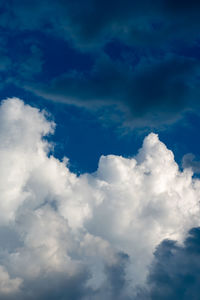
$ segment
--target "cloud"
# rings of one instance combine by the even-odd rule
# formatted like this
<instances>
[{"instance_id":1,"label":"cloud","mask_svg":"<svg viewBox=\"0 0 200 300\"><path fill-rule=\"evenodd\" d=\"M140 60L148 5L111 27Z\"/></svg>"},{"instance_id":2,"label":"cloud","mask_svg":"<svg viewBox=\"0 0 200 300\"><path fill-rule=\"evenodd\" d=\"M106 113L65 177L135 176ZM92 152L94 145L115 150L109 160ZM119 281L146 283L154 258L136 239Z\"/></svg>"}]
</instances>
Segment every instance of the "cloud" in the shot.
<instances>
[{"instance_id":1,"label":"cloud","mask_svg":"<svg viewBox=\"0 0 200 300\"><path fill-rule=\"evenodd\" d=\"M85 107L91 110L95 110L101 107L112 106L112 113L114 105L121 112L123 121L127 125L138 127L148 126L153 127L173 122L182 117L186 111L195 110L198 106L199 93L198 89L199 61L195 59L173 55L168 55L158 59L143 59L135 66L131 66L124 62L114 62L106 56L98 60L96 64L90 72L84 73L70 72L53 79L50 83L46 84L24 84L24 88L32 91L42 97L53 100Z\"/></svg>"},{"instance_id":2,"label":"cloud","mask_svg":"<svg viewBox=\"0 0 200 300\"><path fill-rule=\"evenodd\" d=\"M82 6L80 0L72 4L66 3L65 17L67 15L69 21L67 22L62 19L61 24L64 24L77 44L82 46L85 45L105 44L110 39L117 38L130 45L153 47L157 46L168 45L176 39L183 39L187 41L193 41L199 37L198 29L199 25L198 11L200 7L199 3L195 0L189 3L186 1L181 2L169 0L157 1L142 1L140 2L127 0L123 1L110 1L109 4L105 1L92 1L88 0ZM68 29L70 24L72 28Z\"/></svg>"},{"instance_id":3,"label":"cloud","mask_svg":"<svg viewBox=\"0 0 200 300\"><path fill-rule=\"evenodd\" d=\"M153 133L146 137L136 157L132 158L110 155L101 157L96 172L77 176L67 168L68 161L67 157L60 161L50 154L51 144L47 141L46 136L53 133L55 125L47 116L45 112L24 104L21 100L14 98L4 100L0 107L0 215L0 273L5 283L0 285L0 298L12 300L17 298L29 300L36 299L97 299L133 299L137 294L137 287L144 285L148 272L148 267L152 260L156 246L166 239L174 239L181 242L190 228L199 226L199 204L200 180L193 178L191 170L180 171L174 159L173 154Z\"/></svg>"},{"instance_id":4,"label":"cloud","mask_svg":"<svg viewBox=\"0 0 200 300\"><path fill-rule=\"evenodd\" d=\"M198 112L199 86L199 59L198 54L199 24L199 3L195 0L191 2L166 0L160 1L122 1L112 1L86 0L83 5L82 1L34 1L34 5L25 1L2 1L0 26L4 29L2 52L2 61L0 65L3 87L7 83L31 91L37 95L52 100L85 107L94 110L100 108L100 113L105 110L105 105L112 106L108 119L120 119L123 125L134 127L158 127L175 122L183 117L184 113L189 110ZM72 56L60 58L60 49L63 45L70 49ZM106 56L106 48L111 44L111 57ZM126 56L127 48L133 58L128 60ZM85 60L88 60L83 71L79 70ZM11 48L10 35L14 37L15 42ZM122 55L117 53L117 47L121 47ZM52 55L48 55L49 47L53 48ZM78 62L70 65L69 60ZM58 43L58 49L51 46ZM113 118L113 110L116 112Z\"/></svg>"},{"instance_id":5,"label":"cloud","mask_svg":"<svg viewBox=\"0 0 200 300\"><path fill-rule=\"evenodd\" d=\"M80 1L73 2L60 0L55 2L53 1L35 1L34 5L25 1L3 1L1 5L2 9L1 25L6 27L17 28L24 30L42 30L52 34L64 35L66 39L71 39L79 47L87 46L98 47L103 45L113 38L117 38L130 45L155 46L164 44L165 45L177 39L183 39L187 41L191 41L196 40L199 36L199 18L198 11L200 6L198 1L194 0L189 3L186 1L173 1L169 0L157 1L139 1L141 2L127 0L111 1L86 0L84 4ZM9 21L12 15L12 22Z\"/></svg>"},{"instance_id":6,"label":"cloud","mask_svg":"<svg viewBox=\"0 0 200 300\"><path fill-rule=\"evenodd\" d=\"M18 292L20 286L22 282L22 280L18 278L11 279L9 276L9 275L1 265L0 267L0 293L5 295L7 294L14 293Z\"/></svg>"},{"instance_id":7,"label":"cloud","mask_svg":"<svg viewBox=\"0 0 200 300\"><path fill-rule=\"evenodd\" d=\"M182 164L183 168L188 168L192 169L193 172L198 174L199 172L200 174L200 164L199 160L195 159L195 155L191 153L187 153L189 154L184 155L182 160Z\"/></svg>"},{"instance_id":8,"label":"cloud","mask_svg":"<svg viewBox=\"0 0 200 300\"><path fill-rule=\"evenodd\" d=\"M189 299L198 299L199 283L200 279L199 275L200 267L199 261L200 253L200 228L198 227L190 230L188 236L184 241L183 245L179 245L176 241L168 240L163 241L157 248L153 262L151 266L150 271L148 278L148 285L149 291L145 294L143 292L143 296L145 295L146 299L161 299L166 300L171 299L175 300L176 299L184 300ZM141 294L138 299L143 299Z\"/></svg>"}]
</instances>

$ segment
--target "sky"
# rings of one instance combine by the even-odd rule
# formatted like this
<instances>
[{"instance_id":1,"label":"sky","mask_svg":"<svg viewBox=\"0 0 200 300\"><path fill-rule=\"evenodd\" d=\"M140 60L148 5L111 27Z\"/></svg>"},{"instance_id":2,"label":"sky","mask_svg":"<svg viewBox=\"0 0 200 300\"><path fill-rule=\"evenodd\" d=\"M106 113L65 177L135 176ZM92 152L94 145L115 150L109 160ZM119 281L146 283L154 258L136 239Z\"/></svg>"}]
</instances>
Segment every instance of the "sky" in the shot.
<instances>
[{"instance_id":1,"label":"sky","mask_svg":"<svg viewBox=\"0 0 200 300\"><path fill-rule=\"evenodd\" d=\"M5 300L170 300L199 300L200 268L200 144L199 139L200 117L200 35L200 2L196 0L187 1L171 0L120 0L116 1L94 0L39 0L0 0L0 206L0 299Z\"/></svg>"}]
</instances>

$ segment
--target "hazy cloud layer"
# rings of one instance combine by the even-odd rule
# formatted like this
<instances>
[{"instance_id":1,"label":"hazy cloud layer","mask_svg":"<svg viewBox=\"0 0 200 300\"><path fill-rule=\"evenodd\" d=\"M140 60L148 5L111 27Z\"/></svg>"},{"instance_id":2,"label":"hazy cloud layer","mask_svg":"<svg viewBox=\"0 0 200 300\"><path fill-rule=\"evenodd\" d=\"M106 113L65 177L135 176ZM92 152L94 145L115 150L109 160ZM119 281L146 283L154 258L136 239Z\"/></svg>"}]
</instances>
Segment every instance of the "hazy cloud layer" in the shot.
<instances>
[{"instance_id":1,"label":"hazy cloud layer","mask_svg":"<svg viewBox=\"0 0 200 300\"><path fill-rule=\"evenodd\" d=\"M144 285L148 272L148 267L151 263L156 246L165 239L174 239L181 242L190 228L200 225L199 214L200 180L192 178L191 170L187 169L181 172L174 160L173 154L153 133L146 137L142 147L135 158L125 158L113 155L100 157L97 171L92 174L83 174L78 177L68 169L66 157L62 162L49 154L51 145L44 137L53 132L55 124L47 119L45 113L25 104L20 100L15 98L3 101L0 110L0 214L0 284L0 299L70 299L133 299L137 294L137 287Z\"/></svg>"},{"instance_id":2,"label":"hazy cloud layer","mask_svg":"<svg viewBox=\"0 0 200 300\"><path fill-rule=\"evenodd\" d=\"M199 72L199 61L190 58L171 55L158 59L154 59L150 62L145 59L140 61L136 66L132 66L123 62L114 62L107 57L99 60L90 73L82 74L75 72L67 73L51 81L50 85L38 84L24 87L46 98L70 104L75 104L93 110L100 108L102 106L115 106L123 112L122 117L125 123L136 127L149 126L157 126L169 123L182 117L185 112L193 110L200 106L198 105L199 93L199 84L198 80Z\"/></svg>"}]
</instances>

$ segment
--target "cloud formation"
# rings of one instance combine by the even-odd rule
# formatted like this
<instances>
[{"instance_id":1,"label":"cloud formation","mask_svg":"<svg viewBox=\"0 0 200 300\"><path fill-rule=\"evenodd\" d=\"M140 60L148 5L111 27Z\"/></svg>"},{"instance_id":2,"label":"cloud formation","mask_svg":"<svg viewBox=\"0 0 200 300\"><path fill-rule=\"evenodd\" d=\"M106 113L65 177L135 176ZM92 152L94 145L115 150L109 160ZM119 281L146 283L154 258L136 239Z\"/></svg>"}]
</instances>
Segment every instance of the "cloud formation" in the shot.
<instances>
[{"instance_id":1,"label":"cloud formation","mask_svg":"<svg viewBox=\"0 0 200 300\"><path fill-rule=\"evenodd\" d=\"M21 100L14 98L3 101L0 108L0 199L0 278L2 278L0 286L0 299L71 299L133 299L138 287L145 283L148 272L148 267L152 260L156 246L167 238L181 242L189 229L199 225L199 206L200 180L192 178L192 172L188 169L181 172L174 160L173 154L153 133L146 137L136 157L128 158L112 155L100 157L98 168L95 173L78 176L69 171L67 157L60 161L50 154L51 145L45 137L54 131L55 124L47 118L46 113L24 104Z\"/></svg>"},{"instance_id":2,"label":"cloud formation","mask_svg":"<svg viewBox=\"0 0 200 300\"><path fill-rule=\"evenodd\" d=\"M74 72L64 74L59 77L53 79L50 84L34 84L24 87L45 98L70 104L74 104L80 106L93 110L103 106L115 106L123 113L124 123L135 127L152 126L157 126L169 123L182 117L185 112L198 108L199 91L198 87L199 65L199 61L191 58L170 55L159 59L152 59L151 62L145 59L141 60L137 65L132 66L124 62L115 62L107 57L100 59L89 73L85 74Z\"/></svg>"},{"instance_id":3,"label":"cloud formation","mask_svg":"<svg viewBox=\"0 0 200 300\"><path fill-rule=\"evenodd\" d=\"M163 241L157 248L154 255L155 256L152 264L150 268L150 272L148 276L148 291L144 291L140 294L138 299L148 299L167 300L171 299L173 300L178 299L182 300L191 299L195 300L199 298L199 285L200 279L199 275L200 267L199 261L200 253L200 228L194 228L189 231L189 233L182 246L176 243L176 241L170 240Z\"/></svg>"},{"instance_id":4,"label":"cloud formation","mask_svg":"<svg viewBox=\"0 0 200 300\"><path fill-rule=\"evenodd\" d=\"M192 41L198 38L199 32L199 16L198 11L200 7L199 2L195 0L189 2L185 1L171 0L153 1L145 0L140 2L127 0L112 1L88 0L84 1L84 6L81 0L72 1L42 1L35 0L33 4L25 1L11 0L10 2L2 1L1 5L2 11L1 26L16 28L23 30L41 30L56 34L64 35L66 39L71 39L77 47L89 46L96 47L102 46L111 39L117 38L130 45L155 46L169 43L176 39L184 39L188 41ZM12 15L12 23L8 20Z\"/></svg>"},{"instance_id":5,"label":"cloud formation","mask_svg":"<svg viewBox=\"0 0 200 300\"><path fill-rule=\"evenodd\" d=\"M183 117L185 112L192 111L198 114L199 108L199 29L200 25L198 12L200 7L198 1L173 1L169 0L155 1L116 1L85 0L83 4L81 0L72 1L34 1L34 4L26 1L3 1L0 5L0 26L4 33L0 42L0 51L2 55L0 62L0 71L2 78L2 87L10 84L32 92L47 99L88 108L95 111L98 106L101 112L108 109L105 105L112 106L109 120L113 118L113 105L117 111L113 119L120 114L120 119L123 124L134 127L149 127L153 128L172 123ZM62 54L63 47L70 50ZM10 36L13 36L16 42L11 41Z\"/></svg>"}]
</instances>

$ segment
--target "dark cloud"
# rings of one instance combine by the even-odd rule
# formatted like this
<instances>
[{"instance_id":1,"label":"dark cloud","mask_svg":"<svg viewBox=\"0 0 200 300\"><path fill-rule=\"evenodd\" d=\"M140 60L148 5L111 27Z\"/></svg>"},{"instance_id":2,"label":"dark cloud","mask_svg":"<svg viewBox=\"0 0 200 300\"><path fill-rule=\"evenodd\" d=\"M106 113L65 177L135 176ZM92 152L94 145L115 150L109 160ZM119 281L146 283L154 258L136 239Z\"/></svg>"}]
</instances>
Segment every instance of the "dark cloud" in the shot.
<instances>
[{"instance_id":1,"label":"dark cloud","mask_svg":"<svg viewBox=\"0 0 200 300\"><path fill-rule=\"evenodd\" d=\"M200 268L200 228L194 228L190 230L189 235L185 240L183 245L178 245L175 241L167 240L163 241L158 247L155 253L155 257L151 267L148 279L148 287L147 291L140 294L139 299L168 300L178 300L176 299L184 300L188 299L199 300Z\"/></svg>"},{"instance_id":2,"label":"dark cloud","mask_svg":"<svg viewBox=\"0 0 200 300\"><path fill-rule=\"evenodd\" d=\"M6 293L0 292L0 300L16 300L14 299L31 300L73 300L86 299L92 295L92 290L86 287L86 282L88 279L89 275L86 271L72 277L66 276L66 274L60 273L47 274L43 274L36 279L32 280L26 280L23 284L20 291L16 291L12 293Z\"/></svg>"},{"instance_id":3,"label":"dark cloud","mask_svg":"<svg viewBox=\"0 0 200 300\"><path fill-rule=\"evenodd\" d=\"M111 106L115 108L123 123L133 126L158 126L171 123L182 117L185 111L196 109L199 96L199 60L198 55L187 55L177 50L176 45L184 44L197 45L200 24L199 11L200 5L198 1L193 0L189 3L185 1L172 0L152 1L148 0L138 1L125 0L113 1L88 0L84 1L77 0L39 1L11 0L1 2L1 9L0 28L10 36L14 37L17 45L14 49L15 54L4 53L2 66L0 66L4 73L8 70L8 77L3 79L4 84L8 81L48 99L85 107L93 110L103 106ZM58 70L54 64L60 49L52 58L54 62L51 67L41 43L42 37L41 33L47 37L59 39L68 43L72 49L76 47L76 54L86 51L89 57L93 57L84 71L74 68L69 68L64 59L62 68L52 76L48 77L48 70L54 69ZM135 51L137 59L127 59L124 54L118 57L106 56L106 47L116 39L123 45L129 45L131 54ZM12 48L8 42L5 47ZM111 52L115 53L115 45ZM30 42L32 33L34 39ZM72 59L76 60L74 55Z\"/></svg>"},{"instance_id":4,"label":"dark cloud","mask_svg":"<svg viewBox=\"0 0 200 300\"><path fill-rule=\"evenodd\" d=\"M56 78L48 85L39 84L25 87L42 96L53 100L81 106L91 109L95 109L100 106L111 105L117 105L118 109L124 112L127 123L134 123L134 126L154 126L170 122L180 118L183 113L190 109L195 109L198 102L199 94L198 88L199 60L181 56L168 55L158 59L142 59L135 67L122 62L115 62L106 57L99 60L93 68L91 72L82 74L75 72L68 73Z\"/></svg>"},{"instance_id":5,"label":"dark cloud","mask_svg":"<svg viewBox=\"0 0 200 300\"><path fill-rule=\"evenodd\" d=\"M85 295L91 295L91 290L85 286L88 279L89 275L85 269L85 271L76 276L71 277L71 278L61 273L56 273L45 276L45 274L36 280L30 281L25 282L24 288L22 290L20 299L41 300L62 300L64 299L69 300L73 300L84 299Z\"/></svg>"},{"instance_id":6,"label":"dark cloud","mask_svg":"<svg viewBox=\"0 0 200 300\"><path fill-rule=\"evenodd\" d=\"M107 281L103 289L103 293L105 293L105 291L107 295L106 299L129 299L125 295L125 288L127 287L126 270L127 265L129 262L129 257L127 254L123 253L119 253L118 255L118 259L117 263L113 265L108 266L110 265L105 266L105 272L107 280Z\"/></svg>"},{"instance_id":7,"label":"dark cloud","mask_svg":"<svg viewBox=\"0 0 200 300\"><path fill-rule=\"evenodd\" d=\"M74 276L69 276L65 273L61 272L42 272L38 278L24 280L21 290L6 294L0 291L0 300L12 300L16 299L29 300L77 300L81 299L85 300L92 299L98 300L102 299L115 300L115 299L122 300L130 300L125 293L126 283L125 269L129 260L128 254L123 253L119 253L116 258L116 264L106 264L104 268L105 279L102 285L98 289L89 287L87 283L90 278L90 274L86 268L83 268L79 273Z\"/></svg>"},{"instance_id":8,"label":"dark cloud","mask_svg":"<svg viewBox=\"0 0 200 300\"><path fill-rule=\"evenodd\" d=\"M106 43L110 38L117 38L130 45L135 45L149 47L165 45L172 42L176 39L183 39L190 42L199 37L199 10L200 6L198 1L191 1L190 3L186 1L173 1L169 0L155 1L146 0L140 1L132 1L128 0L122 1L104 1L94 0L96 1L86 0L82 6L80 1L76 1L70 4L65 2L68 14L67 15L71 29L69 31L72 37L77 45L98 45Z\"/></svg>"},{"instance_id":9,"label":"dark cloud","mask_svg":"<svg viewBox=\"0 0 200 300\"><path fill-rule=\"evenodd\" d=\"M16 0L2 1L2 12L1 25L8 27L33 30L37 29L58 34L64 34L67 39L73 39L78 46L94 46L101 45L113 37L119 38L129 44L133 44L146 45L150 46L168 42L181 37L187 40L197 38L199 34L199 27L200 23L199 18L199 1L174 1L170 0L154 1L147 0L139 1L124 0L114 1L87 0L83 2L79 0L73 1L60 0L58 1L37 1L31 2Z\"/></svg>"}]
</instances>

